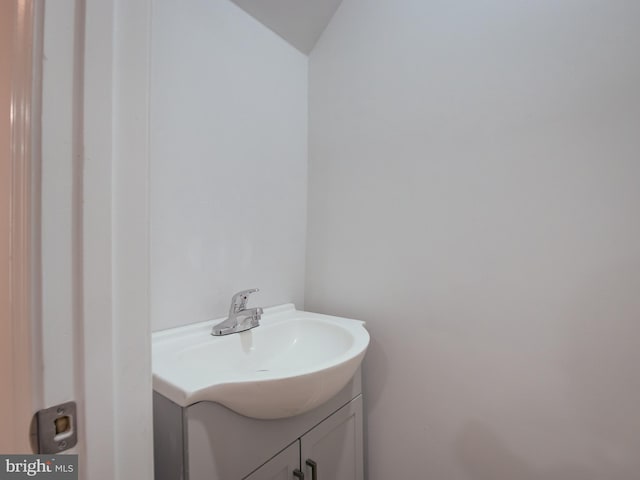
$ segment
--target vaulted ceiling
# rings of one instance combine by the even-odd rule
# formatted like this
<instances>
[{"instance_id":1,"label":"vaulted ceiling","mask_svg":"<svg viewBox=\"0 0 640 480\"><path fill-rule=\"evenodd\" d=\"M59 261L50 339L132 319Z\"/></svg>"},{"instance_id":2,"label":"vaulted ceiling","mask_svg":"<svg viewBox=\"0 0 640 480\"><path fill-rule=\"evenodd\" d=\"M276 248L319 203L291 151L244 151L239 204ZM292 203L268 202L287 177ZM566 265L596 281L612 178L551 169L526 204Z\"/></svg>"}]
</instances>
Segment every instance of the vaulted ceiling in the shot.
<instances>
[{"instance_id":1,"label":"vaulted ceiling","mask_svg":"<svg viewBox=\"0 0 640 480\"><path fill-rule=\"evenodd\" d=\"M232 0L235 4L286 40L303 53L308 54L312 49L332 17L342 0Z\"/></svg>"}]
</instances>

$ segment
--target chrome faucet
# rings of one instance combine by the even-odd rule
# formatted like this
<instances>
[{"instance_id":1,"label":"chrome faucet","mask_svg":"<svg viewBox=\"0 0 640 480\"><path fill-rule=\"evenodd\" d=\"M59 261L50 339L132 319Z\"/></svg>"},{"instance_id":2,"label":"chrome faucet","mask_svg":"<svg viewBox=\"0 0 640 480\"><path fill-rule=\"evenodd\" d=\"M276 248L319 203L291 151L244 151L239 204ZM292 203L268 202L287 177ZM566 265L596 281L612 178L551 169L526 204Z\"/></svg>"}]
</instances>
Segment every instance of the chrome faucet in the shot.
<instances>
[{"instance_id":1,"label":"chrome faucet","mask_svg":"<svg viewBox=\"0 0 640 480\"><path fill-rule=\"evenodd\" d=\"M256 288L237 292L232 298L228 318L216 325L212 328L211 335L218 336L226 335L245 331L253 328L259 326L259 321L264 310L261 307L246 309L246 305L250 294L260 291Z\"/></svg>"}]
</instances>

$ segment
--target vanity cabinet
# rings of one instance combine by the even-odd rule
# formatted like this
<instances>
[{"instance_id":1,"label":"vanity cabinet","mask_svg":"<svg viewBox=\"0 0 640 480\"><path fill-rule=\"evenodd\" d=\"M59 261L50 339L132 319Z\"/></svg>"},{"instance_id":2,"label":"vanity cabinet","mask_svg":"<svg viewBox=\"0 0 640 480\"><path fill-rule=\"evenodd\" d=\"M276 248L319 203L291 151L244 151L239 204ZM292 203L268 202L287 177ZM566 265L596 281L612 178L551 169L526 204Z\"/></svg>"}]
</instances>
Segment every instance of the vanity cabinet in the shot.
<instances>
[{"instance_id":1,"label":"vanity cabinet","mask_svg":"<svg viewBox=\"0 0 640 480\"><path fill-rule=\"evenodd\" d=\"M294 475L298 474L300 467L300 450L299 441L296 441L269 461L243 480L290 480L295 479Z\"/></svg>"},{"instance_id":2,"label":"vanity cabinet","mask_svg":"<svg viewBox=\"0 0 640 480\"><path fill-rule=\"evenodd\" d=\"M185 407L181 407L154 391L154 449L155 480L295 480L304 476L304 480L363 480L363 428L361 374L359 369L355 376L335 397L307 413L293 417L273 420L262 420L244 417L214 402L201 402ZM315 462L316 477L307 460Z\"/></svg>"},{"instance_id":3,"label":"vanity cabinet","mask_svg":"<svg viewBox=\"0 0 640 480\"><path fill-rule=\"evenodd\" d=\"M292 480L297 478L307 480L363 480L362 398L360 395L319 424L243 480Z\"/></svg>"}]
</instances>

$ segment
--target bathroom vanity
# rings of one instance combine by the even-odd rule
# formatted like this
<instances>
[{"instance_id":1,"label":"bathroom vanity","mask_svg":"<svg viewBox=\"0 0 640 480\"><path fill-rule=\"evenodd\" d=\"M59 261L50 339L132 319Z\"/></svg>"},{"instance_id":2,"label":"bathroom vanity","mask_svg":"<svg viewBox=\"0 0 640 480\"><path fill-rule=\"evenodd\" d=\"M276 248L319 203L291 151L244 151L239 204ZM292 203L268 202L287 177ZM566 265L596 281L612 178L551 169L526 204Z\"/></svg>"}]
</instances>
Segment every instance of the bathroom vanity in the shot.
<instances>
[{"instance_id":1,"label":"bathroom vanity","mask_svg":"<svg viewBox=\"0 0 640 480\"><path fill-rule=\"evenodd\" d=\"M249 316L242 307L237 313L260 325L228 335L211 335L212 325L221 325L217 320L154 333L152 338L155 478L161 480L363 480L363 441L361 363L369 343L369 336L361 321L300 311L290 304L265 309L257 309ZM237 327L232 315L221 323L227 329Z\"/></svg>"},{"instance_id":2,"label":"bathroom vanity","mask_svg":"<svg viewBox=\"0 0 640 480\"><path fill-rule=\"evenodd\" d=\"M238 414L215 402L200 402L185 408L177 405L154 391L155 480L293 480L297 478L325 480L363 480L363 434L361 378L359 369L350 382L334 397L322 405L302 415L282 419L268 420L252 419ZM311 462L315 462L316 476L314 476Z\"/></svg>"}]
</instances>

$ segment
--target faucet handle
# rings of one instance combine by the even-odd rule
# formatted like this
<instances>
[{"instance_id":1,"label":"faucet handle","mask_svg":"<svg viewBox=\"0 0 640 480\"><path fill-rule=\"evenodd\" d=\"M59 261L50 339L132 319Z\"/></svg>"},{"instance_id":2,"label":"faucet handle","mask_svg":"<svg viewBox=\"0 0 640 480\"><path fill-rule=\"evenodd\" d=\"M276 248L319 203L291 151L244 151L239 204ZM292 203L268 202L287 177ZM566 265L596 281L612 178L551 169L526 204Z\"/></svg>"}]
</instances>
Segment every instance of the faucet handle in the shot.
<instances>
[{"instance_id":1,"label":"faucet handle","mask_svg":"<svg viewBox=\"0 0 640 480\"><path fill-rule=\"evenodd\" d=\"M233 295L231 302L230 310L230 314L233 313L237 313L245 309L247 304L249 295L253 293L260 291L257 287L253 289L249 289L241 291Z\"/></svg>"}]
</instances>

